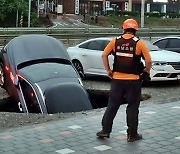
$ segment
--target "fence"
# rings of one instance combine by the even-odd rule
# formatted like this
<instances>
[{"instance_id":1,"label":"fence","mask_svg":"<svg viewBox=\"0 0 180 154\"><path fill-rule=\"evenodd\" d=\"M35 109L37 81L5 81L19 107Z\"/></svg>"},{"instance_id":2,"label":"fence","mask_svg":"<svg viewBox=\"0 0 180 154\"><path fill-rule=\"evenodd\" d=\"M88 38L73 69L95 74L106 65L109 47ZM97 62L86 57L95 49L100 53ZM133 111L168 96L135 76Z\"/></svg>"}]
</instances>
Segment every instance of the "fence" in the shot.
<instances>
[{"instance_id":1,"label":"fence","mask_svg":"<svg viewBox=\"0 0 180 154\"><path fill-rule=\"evenodd\" d=\"M82 41L87 39L99 37L112 37L119 36L122 32L122 30L118 28L0 28L0 44L1 46L5 45L8 41L17 36L25 34L45 34L53 37L61 41L66 44L75 44ZM179 35L180 37L180 27L163 27L165 28L159 27L161 28L142 28L136 33L138 37L148 39L150 42L153 39L169 35Z\"/></svg>"}]
</instances>

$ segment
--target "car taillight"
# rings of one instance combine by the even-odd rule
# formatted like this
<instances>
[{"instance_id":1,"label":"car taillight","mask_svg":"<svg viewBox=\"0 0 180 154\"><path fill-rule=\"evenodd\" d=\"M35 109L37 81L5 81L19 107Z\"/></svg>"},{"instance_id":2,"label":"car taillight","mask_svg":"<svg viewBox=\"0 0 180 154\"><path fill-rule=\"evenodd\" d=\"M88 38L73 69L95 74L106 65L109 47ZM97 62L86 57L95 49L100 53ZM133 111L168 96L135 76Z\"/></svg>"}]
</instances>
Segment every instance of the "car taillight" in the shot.
<instances>
[{"instance_id":1,"label":"car taillight","mask_svg":"<svg viewBox=\"0 0 180 154\"><path fill-rule=\"evenodd\" d=\"M11 71L10 73L10 77L12 81L14 81L14 77Z\"/></svg>"},{"instance_id":2,"label":"car taillight","mask_svg":"<svg viewBox=\"0 0 180 154\"><path fill-rule=\"evenodd\" d=\"M6 71L9 71L10 70L8 66L5 66Z\"/></svg>"},{"instance_id":3,"label":"car taillight","mask_svg":"<svg viewBox=\"0 0 180 154\"><path fill-rule=\"evenodd\" d=\"M34 93L32 92L30 93L31 97L34 97Z\"/></svg>"}]
</instances>

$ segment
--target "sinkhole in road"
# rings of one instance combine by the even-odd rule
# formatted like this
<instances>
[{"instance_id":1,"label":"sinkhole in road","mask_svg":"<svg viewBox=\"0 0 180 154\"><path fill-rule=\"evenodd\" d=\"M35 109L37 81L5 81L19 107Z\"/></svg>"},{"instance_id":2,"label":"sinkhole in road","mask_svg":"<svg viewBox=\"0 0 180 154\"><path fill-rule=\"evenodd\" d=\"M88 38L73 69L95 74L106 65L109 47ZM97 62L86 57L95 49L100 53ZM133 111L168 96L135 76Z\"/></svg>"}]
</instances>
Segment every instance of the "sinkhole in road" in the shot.
<instances>
[{"instance_id":1,"label":"sinkhole in road","mask_svg":"<svg viewBox=\"0 0 180 154\"><path fill-rule=\"evenodd\" d=\"M94 91L88 91L90 99L93 109L101 108L106 107L107 107L109 96L109 92L107 91L96 91L92 90ZM150 96L152 95L147 94L141 94L141 101L147 100L152 97ZM126 100L124 100L123 104L127 104Z\"/></svg>"},{"instance_id":2,"label":"sinkhole in road","mask_svg":"<svg viewBox=\"0 0 180 154\"><path fill-rule=\"evenodd\" d=\"M90 100L92 105L93 109L106 107L107 106L108 98L108 93L104 93L91 91L88 91L89 97ZM13 101L15 100L13 100L9 97L5 97L7 98L0 99L0 112L19 112L19 110L17 105L18 104Z\"/></svg>"},{"instance_id":3,"label":"sinkhole in road","mask_svg":"<svg viewBox=\"0 0 180 154\"><path fill-rule=\"evenodd\" d=\"M89 98L91 102L93 109L101 108L106 107L108 103L109 93L108 91L99 91L91 90L87 90L88 94L89 94ZM17 112L18 114L19 110L17 104L9 97L5 98L4 98L0 100L0 112ZM151 96L146 94L142 94L141 101L149 99ZM125 101L124 104L126 103Z\"/></svg>"}]
</instances>

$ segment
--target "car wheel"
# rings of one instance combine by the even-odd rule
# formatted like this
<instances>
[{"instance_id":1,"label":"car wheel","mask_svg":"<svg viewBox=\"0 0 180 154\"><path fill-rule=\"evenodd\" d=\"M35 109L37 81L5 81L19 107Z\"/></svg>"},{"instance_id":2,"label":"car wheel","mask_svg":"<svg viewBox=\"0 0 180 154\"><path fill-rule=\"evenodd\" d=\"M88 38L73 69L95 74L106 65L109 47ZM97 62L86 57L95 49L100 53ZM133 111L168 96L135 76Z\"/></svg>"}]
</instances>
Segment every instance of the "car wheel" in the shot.
<instances>
[{"instance_id":1,"label":"car wheel","mask_svg":"<svg viewBox=\"0 0 180 154\"><path fill-rule=\"evenodd\" d=\"M4 68L2 63L0 63L0 87L3 88L5 87L5 75Z\"/></svg>"},{"instance_id":2,"label":"car wheel","mask_svg":"<svg viewBox=\"0 0 180 154\"><path fill-rule=\"evenodd\" d=\"M85 77L82 65L79 61L75 60L74 62L73 60L73 64L79 74L81 78Z\"/></svg>"}]
</instances>

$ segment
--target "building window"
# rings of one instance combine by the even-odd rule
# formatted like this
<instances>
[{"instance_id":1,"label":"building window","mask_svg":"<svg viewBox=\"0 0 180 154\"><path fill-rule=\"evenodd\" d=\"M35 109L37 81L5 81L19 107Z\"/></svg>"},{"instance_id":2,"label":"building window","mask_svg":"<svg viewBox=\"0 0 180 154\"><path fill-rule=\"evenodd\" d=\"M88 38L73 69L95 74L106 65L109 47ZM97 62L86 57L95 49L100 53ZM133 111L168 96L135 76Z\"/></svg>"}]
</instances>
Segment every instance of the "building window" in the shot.
<instances>
[{"instance_id":1,"label":"building window","mask_svg":"<svg viewBox=\"0 0 180 154\"><path fill-rule=\"evenodd\" d=\"M98 2L92 1L94 2L80 2L80 13L81 15L85 14L94 15L102 15L103 6L103 2Z\"/></svg>"}]
</instances>

